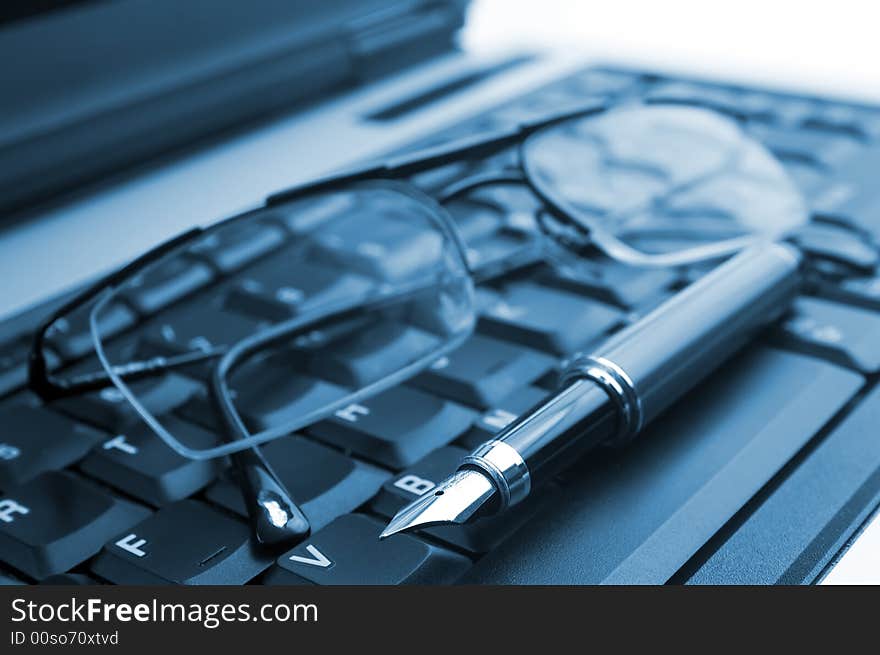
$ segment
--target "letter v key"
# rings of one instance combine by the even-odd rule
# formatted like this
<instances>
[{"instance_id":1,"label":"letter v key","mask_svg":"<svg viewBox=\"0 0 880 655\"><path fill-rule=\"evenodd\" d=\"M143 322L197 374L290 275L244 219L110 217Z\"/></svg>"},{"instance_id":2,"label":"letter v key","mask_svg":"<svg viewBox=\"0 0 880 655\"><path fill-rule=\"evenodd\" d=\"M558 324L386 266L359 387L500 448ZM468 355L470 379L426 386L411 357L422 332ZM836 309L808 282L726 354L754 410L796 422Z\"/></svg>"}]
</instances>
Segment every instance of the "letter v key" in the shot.
<instances>
[{"instance_id":1,"label":"letter v key","mask_svg":"<svg viewBox=\"0 0 880 655\"><path fill-rule=\"evenodd\" d=\"M314 557L311 558L294 555L289 556L289 560L308 565L323 568L327 568L333 563L312 544L308 544L305 549Z\"/></svg>"}]
</instances>

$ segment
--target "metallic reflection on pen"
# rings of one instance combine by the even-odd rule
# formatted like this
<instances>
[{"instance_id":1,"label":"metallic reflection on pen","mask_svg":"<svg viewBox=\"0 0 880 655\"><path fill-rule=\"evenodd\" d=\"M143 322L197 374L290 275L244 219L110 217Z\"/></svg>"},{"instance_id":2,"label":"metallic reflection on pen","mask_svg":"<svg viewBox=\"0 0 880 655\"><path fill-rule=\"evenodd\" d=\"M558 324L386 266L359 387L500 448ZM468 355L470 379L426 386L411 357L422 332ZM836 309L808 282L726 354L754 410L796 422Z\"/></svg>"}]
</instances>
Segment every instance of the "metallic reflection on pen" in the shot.
<instances>
[{"instance_id":1,"label":"metallic reflection on pen","mask_svg":"<svg viewBox=\"0 0 880 655\"><path fill-rule=\"evenodd\" d=\"M800 287L800 253L790 246L766 242L741 252L608 341L596 353L574 357L563 375L560 389L462 460L457 472L396 514L380 537L441 524L459 524L507 510L592 448L603 443L623 445L639 434L642 428L746 344L760 328L783 314Z\"/></svg>"}]
</instances>

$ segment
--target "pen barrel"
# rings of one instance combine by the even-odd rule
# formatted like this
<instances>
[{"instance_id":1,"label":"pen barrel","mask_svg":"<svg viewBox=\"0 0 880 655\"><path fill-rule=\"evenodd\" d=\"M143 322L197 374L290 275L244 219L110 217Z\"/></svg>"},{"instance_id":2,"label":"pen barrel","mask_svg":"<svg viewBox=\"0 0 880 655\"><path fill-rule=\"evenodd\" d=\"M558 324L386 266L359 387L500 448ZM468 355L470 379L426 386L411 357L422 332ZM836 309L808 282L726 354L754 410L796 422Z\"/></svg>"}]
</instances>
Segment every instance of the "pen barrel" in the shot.
<instances>
[{"instance_id":1,"label":"pen barrel","mask_svg":"<svg viewBox=\"0 0 880 655\"><path fill-rule=\"evenodd\" d=\"M616 444L628 442L647 424L743 347L757 331L782 315L791 304L800 287L801 254L793 247L777 243L764 243L745 250L696 281L638 321L617 334L591 355L574 359L563 376L563 383L589 376L604 386L618 406L620 417L617 434L611 441Z\"/></svg>"},{"instance_id":2,"label":"pen barrel","mask_svg":"<svg viewBox=\"0 0 880 655\"><path fill-rule=\"evenodd\" d=\"M533 487L539 486L560 472L570 462L596 446L614 436L618 423L618 411L608 394L592 380L579 379L572 381L524 414L495 438L480 446L464 460L466 465L475 466L490 474L500 495L500 510L527 497Z\"/></svg>"},{"instance_id":3,"label":"pen barrel","mask_svg":"<svg viewBox=\"0 0 880 655\"><path fill-rule=\"evenodd\" d=\"M623 444L635 437L644 426L692 388L748 342L758 330L780 316L790 304L800 287L800 253L787 245L767 243L749 248L721 265L618 334L588 356L576 356L566 370L559 391L531 409L468 457L462 465L479 468L493 477L500 496L500 509L523 500L533 488L561 471L576 458L600 443Z\"/></svg>"}]
</instances>

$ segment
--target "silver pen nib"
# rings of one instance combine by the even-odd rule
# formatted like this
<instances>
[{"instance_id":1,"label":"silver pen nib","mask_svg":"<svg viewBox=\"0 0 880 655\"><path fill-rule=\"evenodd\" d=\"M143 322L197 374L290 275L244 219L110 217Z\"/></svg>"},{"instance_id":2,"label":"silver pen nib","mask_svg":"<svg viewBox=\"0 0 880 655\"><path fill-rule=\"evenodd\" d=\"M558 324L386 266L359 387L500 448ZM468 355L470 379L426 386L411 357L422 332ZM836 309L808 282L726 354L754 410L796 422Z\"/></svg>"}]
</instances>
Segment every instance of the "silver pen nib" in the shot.
<instances>
[{"instance_id":1,"label":"silver pen nib","mask_svg":"<svg viewBox=\"0 0 880 655\"><path fill-rule=\"evenodd\" d=\"M487 475L475 469L461 469L422 496L403 508L394 516L380 535L381 540L397 533L442 524L464 524L497 493L494 484Z\"/></svg>"}]
</instances>

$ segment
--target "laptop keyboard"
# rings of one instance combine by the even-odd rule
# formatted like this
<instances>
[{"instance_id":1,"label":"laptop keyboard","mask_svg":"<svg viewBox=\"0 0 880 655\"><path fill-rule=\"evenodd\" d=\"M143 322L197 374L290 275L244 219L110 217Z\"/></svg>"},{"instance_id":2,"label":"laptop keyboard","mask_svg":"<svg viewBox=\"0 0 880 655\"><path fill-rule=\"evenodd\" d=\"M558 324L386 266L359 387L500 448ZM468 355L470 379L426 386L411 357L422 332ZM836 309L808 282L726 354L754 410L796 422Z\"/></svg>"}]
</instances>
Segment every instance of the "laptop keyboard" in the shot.
<instances>
[{"instance_id":1,"label":"laptop keyboard","mask_svg":"<svg viewBox=\"0 0 880 655\"><path fill-rule=\"evenodd\" d=\"M255 546L225 460L204 462L182 459L137 423L120 394L111 389L44 406L25 387L29 331L48 306L6 322L0 347L0 580L11 583L372 584L477 582L638 583L812 582L880 501L880 452L873 434L880 415L880 396L874 388L880 368L880 187L880 108L612 69L586 69L419 142L409 151L503 127L599 99L609 102L637 99L711 107L735 117L780 158L806 196L815 220L799 244L829 268L786 317L657 421L631 448L591 455L512 513L459 529L439 527L381 542L376 538L386 518L446 475L467 449L490 437L553 388L564 356L599 342L676 292L703 270L637 271L598 258L576 272L545 266L524 231L510 228L533 218L534 202L511 189L488 189L452 206L469 246L468 256L484 265L516 255L532 265L478 290L480 317L475 336L412 380L262 448L312 523L313 535L287 553L270 555ZM229 241L205 243L197 258L158 271L106 313L105 332L138 334L138 349L157 354L179 351L198 340L227 344L251 332L255 323L287 317L294 307L361 290L365 281L356 274L336 274L331 252L319 269L310 268L298 295L285 297L273 285L274 253L297 226L253 226ZM298 377L283 368L261 371L239 401L246 421L265 428L321 404L341 385L373 380L426 338L418 329L376 324L366 347L334 342ZM192 443L216 443L216 423L198 371L168 373L138 390L143 401ZM85 324L69 323L50 338L53 359L75 368L91 345ZM425 188L439 188L467 172L457 163L417 178ZM362 261L393 276L398 260Z\"/></svg>"}]
</instances>

